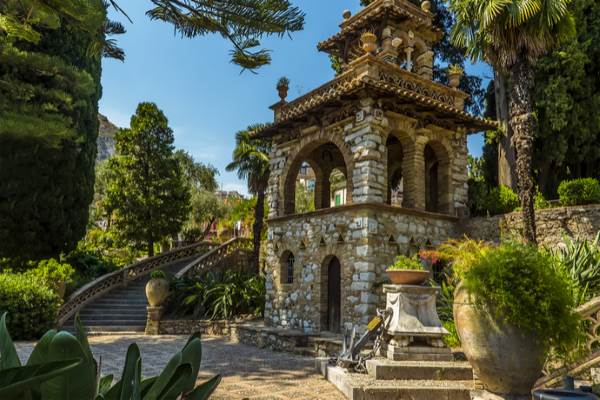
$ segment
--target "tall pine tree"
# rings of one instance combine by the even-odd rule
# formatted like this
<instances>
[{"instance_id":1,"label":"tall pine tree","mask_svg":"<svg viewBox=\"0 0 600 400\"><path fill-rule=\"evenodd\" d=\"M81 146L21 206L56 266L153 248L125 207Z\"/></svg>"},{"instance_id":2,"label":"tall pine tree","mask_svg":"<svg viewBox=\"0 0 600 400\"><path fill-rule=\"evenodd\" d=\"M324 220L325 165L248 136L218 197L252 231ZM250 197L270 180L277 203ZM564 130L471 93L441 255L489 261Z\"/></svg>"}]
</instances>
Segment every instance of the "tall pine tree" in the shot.
<instances>
[{"instance_id":1,"label":"tall pine tree","mask_svg":"<svg viewBox=\"0 0 600 400\"><path fill-rule=\"evenodd\" d=\"M24 0L3 0L0 4L0 257L35 259L53 256L72 249L84 234L88 218L88 207L93 196L95 147L98 129L97 112L100 93L101 55L93 52L94 45L103 40L106 17L106 8L101 0L68 0L58 1Z\"/></svg>"},{"instance_id":2,"label":"tall pine tree","mask_svg":"<svg viewBox=\"0 0 600 400\"><path fill-rule=\"evenodd\" d=\"M130 129L121 129L116 136L116 156L109 159L109 176L106 205L113 213L112 220L115 231L124 239L146 248L149 256L154 255L154 244L166 238L178 235L189 213L190 199L190 189L183 171L174 154L174 135L163 112L153 103L140 103L137 108L136 113L131 119Z\"/></svg>"}]
</instances>

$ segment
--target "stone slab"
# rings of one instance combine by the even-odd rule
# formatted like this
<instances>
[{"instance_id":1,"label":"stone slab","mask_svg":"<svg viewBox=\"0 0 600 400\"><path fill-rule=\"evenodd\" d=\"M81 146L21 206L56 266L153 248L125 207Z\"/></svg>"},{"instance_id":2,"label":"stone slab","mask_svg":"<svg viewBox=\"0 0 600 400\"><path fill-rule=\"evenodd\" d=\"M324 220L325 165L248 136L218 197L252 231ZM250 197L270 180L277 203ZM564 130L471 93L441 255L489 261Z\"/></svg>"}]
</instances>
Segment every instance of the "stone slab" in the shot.
<instances>
[{"instance_id":1,"label":"stone slab","mask_svg":"<svg viewBox=\"0 0 600 400\"><path fill-rule=\"evenodd\" d=\"M449 348L437 348L425 346L418 346L398 347L390 345L388 346L383 346L380 350L381 355L393 361L436 361L441 362L454 360L453 354Z\"/></svg>"},{"instance_id":2,"label":"stone slab","mask_svg":"<svg viewBox=\"0 0 600 400\"><path fill-rule=\"evenodd\" d=\"M366 361L368 374L377 380L392 380L396 379L403 380L429 380L436 381L449 380L462 381L473 380L473 371L468 362L448 362L414 361L394 361L379 358Z\"/></svg>"},{"instance_id":3,"label":"stone slab","mask_svg":"<svg viewBox=\"0 0 600 400\"><path fill-rule=\"evenodd\" d=\"M340 367L328 365L326 379L331 383L349 400L393 400L397 399L416 400L471 400L470 392L473 388L472 381L442 381L420 380L376 380L372 377L363 374L351 373Z\"/></svg>"}]
</instances>

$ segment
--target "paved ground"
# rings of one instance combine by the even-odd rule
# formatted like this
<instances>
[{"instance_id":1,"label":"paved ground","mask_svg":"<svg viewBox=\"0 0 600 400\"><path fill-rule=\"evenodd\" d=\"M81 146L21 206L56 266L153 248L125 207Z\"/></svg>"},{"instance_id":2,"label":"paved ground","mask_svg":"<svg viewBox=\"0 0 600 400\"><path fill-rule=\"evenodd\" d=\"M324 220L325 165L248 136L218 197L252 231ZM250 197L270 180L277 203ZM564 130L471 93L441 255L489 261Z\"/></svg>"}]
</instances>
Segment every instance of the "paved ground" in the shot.
<instances>
[{"instance_id":1,"label":"paved ground","mask_svg":"<svg viewBox=\"0 0 600 400\"><path fill-rule=\"evenodd\" d=\"M269 400L300 399L305 400L344 400L343 395L315 372L313 359L282 353L274 352L241 344L232 343L220 338L205 337L203 341L203 357L200 378L204 380L215 374L221 374L224 378L211 400L240 400L244 399ZM120 376L127 348L131 342L137 342L142 353L143 375L149 376L158 374L171 356L183 346L187 338L182 336L162 336L158 337L138 336L100 336L89 338L94 354L102 363L102 374L114 374ZM18 343L17 347L22 360L26 360L34 344L29 343Z\"/></svg>"}]
</instances>

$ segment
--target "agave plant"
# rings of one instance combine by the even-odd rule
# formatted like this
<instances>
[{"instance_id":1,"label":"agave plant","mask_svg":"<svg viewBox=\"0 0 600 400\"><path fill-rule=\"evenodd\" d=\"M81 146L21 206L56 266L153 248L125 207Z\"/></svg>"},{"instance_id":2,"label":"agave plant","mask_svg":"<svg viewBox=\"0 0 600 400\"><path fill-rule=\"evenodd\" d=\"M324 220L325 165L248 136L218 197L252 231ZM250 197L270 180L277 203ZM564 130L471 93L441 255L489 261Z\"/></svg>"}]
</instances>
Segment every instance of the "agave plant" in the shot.
<instances>
[{"instance_id":1,"label":"agave plant","mask_svg":"<svg viewBox=\"0 0 600 400\"><path fill-rule=\"evenodd\" d=\"M556 262L555 267L557 270L565 275L572 281L574 290L579 303L581 304L600 292L600 231L592 242L585 240L573 240L567 237L564 240L565 244L557 250L551 251Z\"/></svg>"},{"instance_id":2,"label":"agave plant","mask_svg":"<svg viewBox=\"0 0 600 400\"><path fill-rule=\"evenodd\" d=\"M75 335L64 331L49 330L38 342L26 364L22 365L5 323L6 313L0 318L0 400L62 400L66 399L87 400L173 400L177 399L198 400L208 399L222 378L218 375L196 387L196 382L201 361L202 349L199 335L191 336L184 348L173 356L160 375L148 378L142 378L142 363L139 348L135 343L129 346L121 379L113 385L114 377L110 375L100 378L99 373L100 369L92 354L85 332L77 316L75 326Z\"/></svg>"}]
</instances>

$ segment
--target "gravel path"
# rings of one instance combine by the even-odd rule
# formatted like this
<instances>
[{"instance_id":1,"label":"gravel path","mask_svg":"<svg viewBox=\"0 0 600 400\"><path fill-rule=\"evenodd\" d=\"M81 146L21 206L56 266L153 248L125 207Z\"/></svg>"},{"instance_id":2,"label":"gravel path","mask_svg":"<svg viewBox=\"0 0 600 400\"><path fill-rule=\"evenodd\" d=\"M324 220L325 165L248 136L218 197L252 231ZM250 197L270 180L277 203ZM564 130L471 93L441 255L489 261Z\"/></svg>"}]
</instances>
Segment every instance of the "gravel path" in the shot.
<instances>
[{"instance_id":1,"label":"gravel path","mask_svg":"<svg viewBox=\"0 0 600 400\"><path fill-rule=\"evenodd\" d=\"M233 343L221 338L205 337L203 341L203 355L200 380L204 380L215 374L221 374L224 378L211 400L240 400L244 399L277 400L292 399L313 400L343 400L345 397L315 371L313 359L285 353L280 353L241 344ZM174 353L182 348L188 337L180 336L91 336L90 341L95 357L102 362L102 375L113 374L120 376L127 348L133 341L139 345L142 356L143 374L147 376L158 374ZM18 352L23 361L27 358L33 347L33 343L17 343Z\"/></svg>"}]
</instances>

